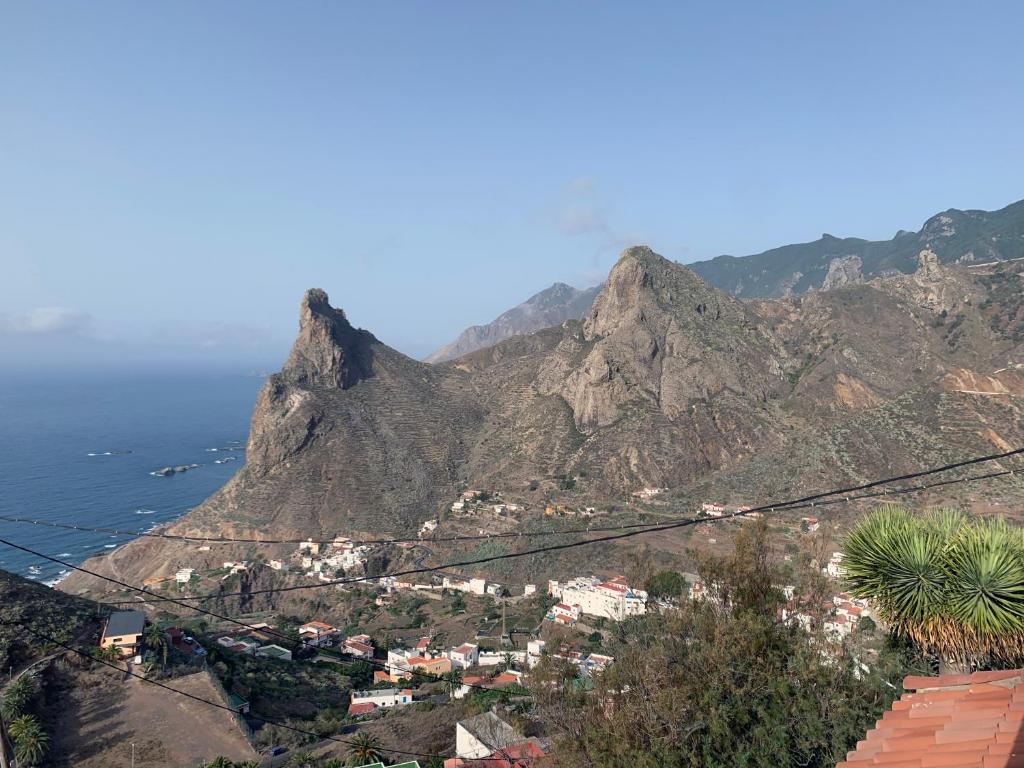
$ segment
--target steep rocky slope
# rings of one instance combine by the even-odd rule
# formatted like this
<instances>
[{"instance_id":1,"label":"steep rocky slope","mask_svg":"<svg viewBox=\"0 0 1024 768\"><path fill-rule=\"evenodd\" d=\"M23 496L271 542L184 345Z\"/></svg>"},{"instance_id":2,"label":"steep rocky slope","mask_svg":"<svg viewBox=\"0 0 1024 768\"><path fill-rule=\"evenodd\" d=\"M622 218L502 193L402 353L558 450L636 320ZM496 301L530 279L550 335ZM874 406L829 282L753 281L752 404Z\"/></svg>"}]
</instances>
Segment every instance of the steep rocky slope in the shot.
<instances>
[{"instance_id":1,"label":"steep rocky slope","mask_svg":"<svg viewBox=\"0 0 1024 768\"><path fill-rule=\"evenodd\" d=\"M426 362L435 363L454 359L482 348L490 346L513 336L528 334L542 329L559 325L568 320L579 320L589 309L601 286L580 290L563 283L557 283L536 294L521 304L505 312L489 323L468 327L453 341L425 357Z\"/></svg>"},{"instance_id":2,"label":"steep rocky slope","mask_svg":"<svg viewBox=\"0 0 1024 768\"><path fill-rule=\"evenodd\" d=\"M1018 261L985 266L943 265L931 250L920 251L914 272L790 298L743 301L710 286L693 272L641 246L624 251L584 319L511 339L435 366L407 358L351 324L321 290L308 291L301 304L299 337L281 372L267 379L254 411L246 464L228 485L174 526L175 531L234 531L322 537L363 532L408 534L446 506L461 485L494 488L529 497L533 480L572 477L579 501L617 501L640 486L666 486L679 499L717 492L755 497L894 473L1024 443L1022 277ZM138 580L157 572L167 576L182 559L181 547L165 541L132 542L95 565Z\"/></svg>"}]
</instances>

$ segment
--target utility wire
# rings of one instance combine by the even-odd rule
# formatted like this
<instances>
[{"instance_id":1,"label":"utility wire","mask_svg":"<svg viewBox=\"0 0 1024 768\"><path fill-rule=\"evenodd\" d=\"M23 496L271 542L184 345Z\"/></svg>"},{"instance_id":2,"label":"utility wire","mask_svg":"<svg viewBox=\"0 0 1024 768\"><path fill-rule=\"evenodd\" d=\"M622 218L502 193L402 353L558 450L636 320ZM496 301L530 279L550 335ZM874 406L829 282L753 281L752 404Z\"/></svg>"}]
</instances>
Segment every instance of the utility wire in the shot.
<instances>
[{"instance_id":1,"label":"utility wire","mask_svg":"<svg viewBox=\"0 0 1024 768\"><path fill-rule=\"evenodd\" d=\"M251 625L234 618L192 605L188 601L311 588L336 584L369 581L380 577L354 577L344 580L238 593L177 598L157 595L147 590L50 556L7 540L0 538L0 543L13 548L145 595L153 595L156 599L108 602L107 605L137 605L158 602L169 602L249 630L260 631L272 636L291 641L290 637L275 631ZM931 488L1012 475L1015 470L1002 470L984 474L895 489L885 489L865 494L808 502L803 499L739 511L714 518L691 518L661 526L656 530L663 530L745 516L762 510L783 511L850 502L862 499L916 492ZM478 560L396 572L387 576L394 576L437 571L458 566L522 556L540 551L550 551L636 535L648 531L640 531L612 537L605 537L518 553L482 558ZM915 477L947 471L947 466L914 474ZM319 649L323 653L337 657L344 664L354 664L359 662L342 659L339 654ZM832 491L813 495L804 499L820 499L841 491ZM370 659L368 665L390 670L388 665ZM866 484L858 487L873 487L893 481L889 479ZM420 672L425 678L437 680L442 678L433 674ZM469 687L490 690L483 686L463 683ZM956 466L980 462L972 460ZM996 459L981 457L989 462ZM310 646L309 641L303 641L303 645Z\"/></svg>"},{"instance_id":2,"label":"utility wire","mask_svg":"<svg viewBox=\"0 0 1024 768\"><path fill-rule=\"evenodd\" d=\"M84 532L91 532L136 538L154 538L205 543L243 543L273 545L284 544L329 543L321 537L308 536L304 538L278 539L171 534L157 531L130 531L114 528L84 526L39 519L0 515L0 521ZM508 538L528 538L583 533L595 533L660 527L660 523L635 523L615 526L592 526L544 531L523 531L424 538L420 537L410 538L348 539L352 545L379 545L413 543L437 543L475 541ZM951 470L973 464L1007 458L1024 453L1024 448L1002 453L979 457L933 469L876 482L875 484L883 484ZM781 502L773 506L773 510L788 506L797 502ZM858 490L873 485L869 484L847 490ZM843 491L820 494L826 496Z\"/></svg>"},{"instance_id":3,"label":"utility wire","mask_svg":"<svg viewBox=\"0 0 1024 768\"><path fill-rule=\"evenodd\" d=\"M309 537L301 539L268 539L192 536L162 533L157 531L135 532L112 528L83 526L37 519L0 515L0 521L84 532L91 532L137 538L149 537L172 540L207 543L242 543L266 545L288 544L331 543L325 540ZM657 525L659 523L636 523L617 526L590 526L583 528L570 528L558 530L509 532L473 535L455 535L444 537L349 540L353 546L413 543L420 544L485 540L507 538L526 538L641 528Z\"/></svg>"},{"instance_id":4,"label":"utility wire","mask_svg":"<svg viewBox=\"0 0 1024 768\"><path fill-rule=\"evenodd\" d=\"M924 471L871 482L857 486L819 493L789 501L769 504L712 518L688 518L643 530L555 545L519 552L411 569L373 576L349 577L310 584L294 585L242 592L224 592L198 596L168 597L114 579L0 538L1 543L75 570L82 572L152 597L145 600L107 602L108 605L134 605L157 602L189 603L193 601L310 589L364 582L384 578L419 574L525 556L632 537L637 535L744 516L763 511L789 511L882 496L916 492L930 488L1014 474L1014 470L1005 470L982 475L882 491L856 496L846 495L855 490L872 488L902 480L935 474L968 465L992 461L1024 452L1024 448L1005 453L973 459ZM838 494L841 498L827 499Z\"/></svg>"},{"instance_id":5,"label":"utility wire","mask_svg":"<svg viewBox=\"0 0 1024 768\"><path fill-rule=\"evenodd\" d=\"M25 626L21 628L33 635L53 645L61 647L92 661L102 664L130 676L198 702L237 714L236 710L229 706L203 698L122 668L114 663L85 652L44 633L38 631L30 627ZM322 736L314 732L299 728L278 720L271 719L250 713L250 716L266 724L274 725L304 735L352 746L358 742L330 736ZM396 749L386 749L387 752L414 757L446 759L445 756L431 753L421 753Z\"/></svg>"}]
</instances>

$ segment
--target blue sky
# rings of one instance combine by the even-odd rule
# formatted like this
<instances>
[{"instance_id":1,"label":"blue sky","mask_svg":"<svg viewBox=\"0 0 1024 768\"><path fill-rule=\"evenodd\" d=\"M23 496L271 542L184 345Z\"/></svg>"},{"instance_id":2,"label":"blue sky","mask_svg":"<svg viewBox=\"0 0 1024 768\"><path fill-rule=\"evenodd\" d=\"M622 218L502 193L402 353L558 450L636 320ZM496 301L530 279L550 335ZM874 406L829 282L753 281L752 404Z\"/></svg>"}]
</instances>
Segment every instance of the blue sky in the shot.
<instances>
[{"instance_id":1,"label":"blue sky","mask_svg":"<svg viewBox=\"0 0 1024 768\"><path fill-rule=\"evenodd\" d=\"M582 287L599 281L624 245L643 241L678 262L749 252L830 234L886 238L948 207L996 209L1024 196L1024 45L1024 6L1018 3L841 3L445 3L73 2L5 3L0 11L0 350L9 365L141 363L278 365L295 331L297 304L305 287L322 286L354 322L410 355L421 356L469 324L486 321L558 279Z\"/></svg>"}]
</instances>

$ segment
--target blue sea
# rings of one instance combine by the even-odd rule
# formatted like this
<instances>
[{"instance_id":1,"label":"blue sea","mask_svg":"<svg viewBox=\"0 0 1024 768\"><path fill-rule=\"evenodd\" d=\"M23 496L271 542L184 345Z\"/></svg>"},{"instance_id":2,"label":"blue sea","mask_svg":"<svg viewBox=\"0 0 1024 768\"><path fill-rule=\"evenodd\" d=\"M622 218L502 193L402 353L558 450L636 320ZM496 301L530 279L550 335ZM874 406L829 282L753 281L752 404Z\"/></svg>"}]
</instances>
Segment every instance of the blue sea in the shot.
<instances>
[{"instance_id":1,"label":"blue sea","mask_svg":"<svg viewBox=\"0 0 1024 768\"><path fill-rule=\"evenodd\" d=\"M104 374L0 377L0 514L140 532L178 517L220 488L243 465L250 415L262 377L220 374ZM0 537L77 564L92 554L109 552L128 538L0 521ZM63 567L0 544L0 568L51 584L62 576ZM149 474L164 466L200 464L186 473L163 477ZM217 464L215 460L232 457L236 460Z\"/></svg>"}]
</instances>

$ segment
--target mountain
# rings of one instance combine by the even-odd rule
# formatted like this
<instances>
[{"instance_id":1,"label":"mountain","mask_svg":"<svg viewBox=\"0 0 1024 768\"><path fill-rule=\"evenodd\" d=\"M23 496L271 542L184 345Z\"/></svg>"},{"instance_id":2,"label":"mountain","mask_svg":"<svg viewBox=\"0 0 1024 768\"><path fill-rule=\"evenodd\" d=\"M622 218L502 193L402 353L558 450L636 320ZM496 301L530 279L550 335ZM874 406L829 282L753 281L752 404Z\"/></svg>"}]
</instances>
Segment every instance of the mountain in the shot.
<instances>
[{"instance_id":1,"label":"mountain","mask_svg":"<svg viewBox=\"0 0 1024 768\"><path fill-rule=\"evenodd\" d=\"M739 297L781 297L828 289L897 273L909 273L915 271L918 253L926 249L935 253L940 264L973 264L1024 257L1024 199L995 212L951 209L930 218L918 232L899 231L890 241L872 241L855 238L838 238L828 234L813 242L784 246L744 257L724 256L688 265L699 275L710 283Z\"/></svg>"},{"instance_id":2,"label":"mountain","mask_svg":"<svg viewBox=\"0 0 1024 768\"><path fill-rule=\"evenodd\" d=\"M623 251L584 319L511 338L460 357L455 364L433 365L410 359L350 323L321 290L308 290L300 305L298 338L281 372L268 378L256 402L245 465L224 488L171 527L177 533L313 536L414 533L423 520L439 515L463 487L496 489L536 505L562 496L577 503L617 504L637 487L667 487L675 500L710 498L758 499L909 471L1024 443L1024 272L1017 263L943 264L935 251L921 250L912 271L790 298L742 300L710 285L695 272L640 246ZM173 575L176 568L223 554L198 554L194 546L152 539L136 541L89 565L135 579ZM1004 480L1004 491L1024 498L1024 486ZM75 576L63 586L79 590L84 582ZM550 557L538 567L555 568Z\"/></svg>"},{"instance_id":3,"label":"mountain","mask_svg":"<svg viewBox=\"0 0 1024 768\"><path fill-rule=\"evenodd\" d=\"M453 341L425 357L426 362L435 363L452 360L474 351L497 343L513 336L527 334L546 328L556 326L568 320L578 320L588 311L601 286L597 286L584 290L579 290L563 283L557 283L534 295L521 304L505 312L488 324L473 326L465 330Z\"/></svg>"}]
</instances>

